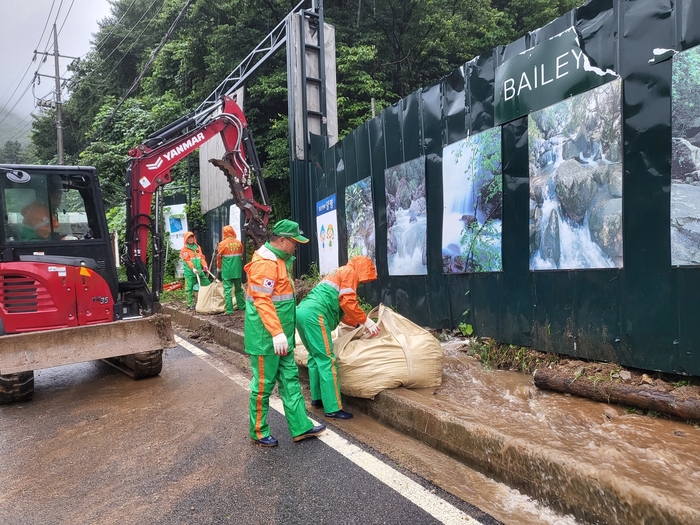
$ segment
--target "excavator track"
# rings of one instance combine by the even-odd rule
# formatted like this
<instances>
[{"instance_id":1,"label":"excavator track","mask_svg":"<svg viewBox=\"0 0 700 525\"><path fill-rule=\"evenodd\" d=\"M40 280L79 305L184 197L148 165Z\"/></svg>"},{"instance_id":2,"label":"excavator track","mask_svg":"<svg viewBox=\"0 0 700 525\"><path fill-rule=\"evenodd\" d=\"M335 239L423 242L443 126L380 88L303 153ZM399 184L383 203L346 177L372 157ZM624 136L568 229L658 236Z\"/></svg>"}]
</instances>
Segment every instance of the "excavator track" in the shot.
<instances>
[{"instance_id":1,"label":"excavator track","mask_svg":"<svg viewBox=\"0 0 700 525\"><path fill-rule=\"evenodd\" d=\"M25 371L16 373L0 375L0 405L3 405L15 402L21 402L30 400L34 392L34 376L33 371Z\"/></svg>"},{"instance_id":2,"label":"excavator track","mask_svg":"<svg viewBox=\"0 0 700 525\"><path fill-rule=\"evenodd\" d=\"M162 369L162 350L155 350L157 351L144 352L105 359L103 361L124 373L134 379L140 379L159 375Z\"/></svg>"}]
</instances>

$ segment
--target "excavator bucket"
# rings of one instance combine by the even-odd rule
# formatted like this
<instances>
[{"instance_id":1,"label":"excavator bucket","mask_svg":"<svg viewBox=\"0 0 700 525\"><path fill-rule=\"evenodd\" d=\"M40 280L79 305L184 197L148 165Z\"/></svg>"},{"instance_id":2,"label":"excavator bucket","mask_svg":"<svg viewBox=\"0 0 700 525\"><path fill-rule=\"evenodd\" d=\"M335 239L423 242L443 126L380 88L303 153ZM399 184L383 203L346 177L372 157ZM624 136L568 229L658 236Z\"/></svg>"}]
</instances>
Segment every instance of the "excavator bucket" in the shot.
<instances>
[{"instance_id":1,"label":"excavator bucket","mask_svg":"<svg viewBox=\"0 0 700 525\"><path fill-rule=\"evenodd\" d=\"M129 368L136 369L136 373L125 372L134 377L146 377L160 372L162 349L176 347L173 335L170 316L162 314L156 314L148 317L87 326L7 335L0 337L0 375L6 375L100 359L117 358ZM145 366L151 368L145 372L138 369ZM154 365L153 356L157 356L158 365Z\"/></svg>"}]
</instances>

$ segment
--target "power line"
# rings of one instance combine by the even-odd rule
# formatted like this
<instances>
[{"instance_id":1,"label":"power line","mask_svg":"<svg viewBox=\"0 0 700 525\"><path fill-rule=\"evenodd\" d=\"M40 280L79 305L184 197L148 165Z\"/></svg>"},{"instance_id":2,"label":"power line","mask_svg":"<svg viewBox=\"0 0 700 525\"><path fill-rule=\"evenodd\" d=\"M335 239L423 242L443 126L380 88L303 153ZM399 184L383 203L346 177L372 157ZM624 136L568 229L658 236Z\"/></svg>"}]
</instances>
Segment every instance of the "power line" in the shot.
<instances>
[{"instance_id":1,"label":"power line","mask_svg":"<svg viewBox=\"0 0 700 525\"><path fill-rule=\"evenodd\" d=\"M12 100L15 94L21 85L28 72L31 68L32 64L36 59L36 49L41 48L41 42L46 32L56 1L57 0L53 0L52 5L46 19L45 24L36 46L34 56L30 61L22 77L5 104L0 110L0 114L5 110ZM5 121L7 117L18 104L19 102L26 93L28 89L25 90L14 105L8 112L8 113L0 122L1 123ZM56 12L56 20L57 20L63 1L62 0ZM12 84L11 83L5 93L11 88ZM47 40L47 45L45 50L48 49L49 43Z\"/></svg>"},{"instance_id":2,"label":"power line","mask_svg":"<svg viewBox=\"0 0 700 525\"><path fill-rule=\"evenodd\" d=\"M19 103L24 96L29 90L33 83L33 78L32 80L27 86L15 103L8 111L5 116L1 119L0 120L0 124L2 124L9 116Z\"/></svg>"},{"instance_id":3,"label":"power line","mask_svg":"<svg viewBox=\"0 0 700 525\"><path fill-rule=\"evenodd\" d=\"M65 17L63 22L60 28L57 33L59 36L65 24L74 4L75 0L72 0Z\"/></svg>"},{"instance_id":4,"label":"power line","mask_svg":"<svg viewBox=\"0 0 700 525\"><path fill-rule=\"evenodd\" d=\"M109 38L114 32L124 18L129 12L137 0L133 0L127 9L121 17L112 27L110 31L107 35L103 37L101 43L95 47L95 52L99 52L106 43ZM137 22L136 26L139 23Z\"/></svg>"},{"instance_id":5,"label":"power line","mask_svg":"<svg viewBox=\"0 0 700 525\"><path fill-rule=\"evenodd\" d=\"M79 86L83 82L95 74L101 65L104 64L111 55L115 53L141 22L153 6L159 0L154 0L144 12L139 19L124 37L107 56L100 61L87 75L79 80L77 85L70 87L71 91L75 91ZM138 39L135 40L110 72L108 76L113 72L124 59L128 53L135 44ZM163 3L160 8L150 20L146 27L139 35L139 37L143 34L153 21L163 9L165 4ZM106 43L107 37L104 37L102 46Z\"/></svg>"},{"instance_id":6,"label":"power line","mask_svg":"<svg viewBox=\"0 0 700 525\"><path fill-rule=\"evenodd\" d=\"M35 56L29 63L22 77L17 86L5 105L1 110L0 108L0 114L4 110L7 105L18 88L24 78L31 67L31 64L35 61ZM47 17L43 30L36 47L38 48L44 35L49 22L52 11L55 4L55 0L53 0L52 5ZM18 75L16 79L11 83L3 94L3 97L15 82L16 82L20 75Z\"/></svg>"},{"instance_id":7,"label":"power line","mask_svg":"<svg viewBox=\"0 0 700 525\"><path fill-rule=\"evenodd\" d=\"M61 0L61 1L57 10L56 13L53 24L55 26L57 22L60 11L63 5L64 0ZM51 45L51 39L50 34L47 38L47 42L45 47L44 49L44 53L46 53Z\"/></svg>"},{"instance_id":8,"label":"power line","mask_svg":"<svg viewBox=\"0 0 700 525\"><path fill-rule=\"evenodd\" d=\"M36 48L39 48L47 27L48 27L49 22L53 8L55 5L55 0L53 0L51 8L47 16L47 18L41 35L37 44Z\"/></svg>"}]
</instances>

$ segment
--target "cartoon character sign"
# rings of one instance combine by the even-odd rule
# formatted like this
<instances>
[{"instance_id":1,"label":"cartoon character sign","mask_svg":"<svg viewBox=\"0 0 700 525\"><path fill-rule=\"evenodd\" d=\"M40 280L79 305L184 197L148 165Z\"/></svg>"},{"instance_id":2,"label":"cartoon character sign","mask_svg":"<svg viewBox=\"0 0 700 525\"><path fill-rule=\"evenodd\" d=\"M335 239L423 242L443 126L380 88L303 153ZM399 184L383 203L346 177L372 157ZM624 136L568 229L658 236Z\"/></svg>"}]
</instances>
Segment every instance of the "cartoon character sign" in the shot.
<instances>
[{"instance_id":1,"label":"cartoon character sign","mask_svg":"<svg viewBox=\"0 0 700 525\"><path fill-rule=\"evenodd\" d=\"M334 235L334 229L332 224L329 224L327 230L328 247L331 249L333 245Z\"/></svg>"},{"instance_id":2,"label":"cartoon character sign","mask_svg":"<svg viewBox=\"0 0 700 525\"><path fill-rule=\"evenodd\" d=\"M317 215L316 220L319 261L319 270L321 275L325 275L338 268L338 248L334 241L335 234L334 232L337 221L336 195L334 194L316 203L317 205Z\"/></svg>"}]
</instances>

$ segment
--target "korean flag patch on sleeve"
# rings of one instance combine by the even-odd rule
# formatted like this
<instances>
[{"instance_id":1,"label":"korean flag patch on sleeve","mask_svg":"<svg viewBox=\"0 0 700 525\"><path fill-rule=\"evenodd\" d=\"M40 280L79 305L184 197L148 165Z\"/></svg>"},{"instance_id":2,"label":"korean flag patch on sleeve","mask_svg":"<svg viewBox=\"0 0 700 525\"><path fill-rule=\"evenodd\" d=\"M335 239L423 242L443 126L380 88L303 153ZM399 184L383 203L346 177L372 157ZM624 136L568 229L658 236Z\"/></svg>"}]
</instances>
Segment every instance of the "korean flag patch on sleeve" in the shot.
<instances>
[{"instance_id":1,"label":"korean flag patch on sleeve","mask_svg":"<svg viewBox=\"0 0 700 525\"><path fill-rule=\"evenodd\" d=\"M270 289L274 288L275 282L274 280L267 278L263 280L263 286L266 288L270 288Z\"/></svg>"}]
</instances>

